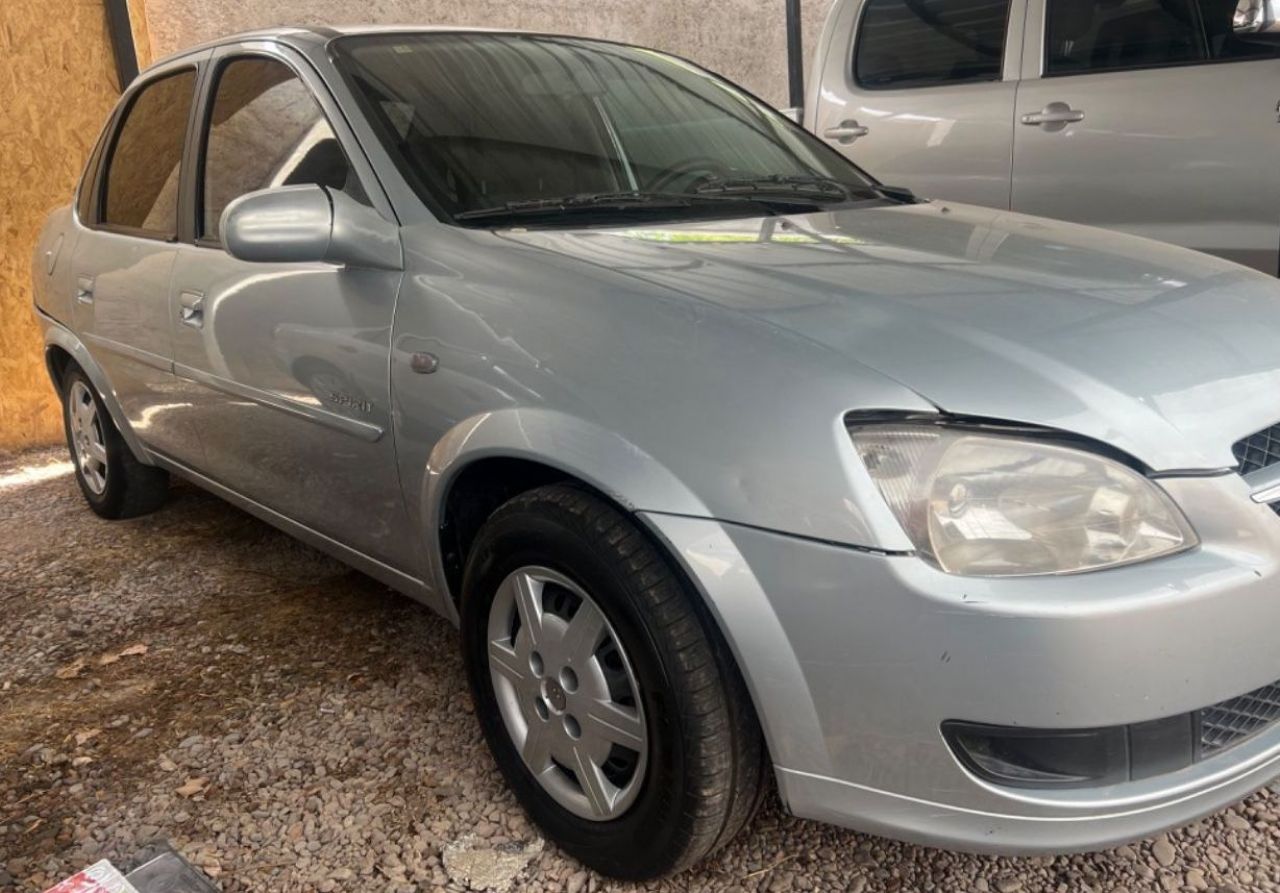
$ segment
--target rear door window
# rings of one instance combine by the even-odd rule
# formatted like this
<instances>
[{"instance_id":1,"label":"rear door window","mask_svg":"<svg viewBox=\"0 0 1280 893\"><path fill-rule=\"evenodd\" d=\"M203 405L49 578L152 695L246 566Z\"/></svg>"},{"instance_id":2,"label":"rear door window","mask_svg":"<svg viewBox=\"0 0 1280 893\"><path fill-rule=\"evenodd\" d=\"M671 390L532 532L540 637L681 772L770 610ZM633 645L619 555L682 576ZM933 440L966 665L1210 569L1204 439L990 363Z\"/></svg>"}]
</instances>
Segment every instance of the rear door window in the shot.
<instances>
[{"instance_id":1,"label":"rear door window","mask_svg":"<svg viewBox=\"0 0 1280 893\"><path fill-rule=\"evenodd\" d=\"M1209 53L1194 0L1050 0L1048 6L1046 40L1046 74L1054 75L1099 71L1149 68L1204 61Z\"/></svg>"},{"instance_id":2,"label":"rear door window","mask_svg":"<svg viewBox=\"0 0 1280 893\"><path fill-rule=\"evenodd\" d=\"M864 8L854 55L854 78L861 87L872 89L923 87L1001 79L1010 0L868 0Z\"/></svg>"},{"instance_id":3,"label":"rear door window","mask_svg":"<svg viewBox=\"0 0 1280 893\"><path fill-rule=\"evenodd\" d=\"M346 193L362 203L368 201L358 179L315 97L293 70L283 63L266 57L239 57L225 64L219 72L202 160L200 237L217 242L221 213L235 198L252 191L288 185L315 184Z\"/></svg>"},{"instance_id":4,"label":"rear door window","mask_svg":"<svg viewBox=\"0 0 1280 893\"><path fill-rule=\"evenodd\" d=\"M163 77L144 86L134 97L112 144L102 189L101 223L164 238L175 238L177 230L177 209L181 161L196 79L195 71L190 69Z\"/></svg>"}]
</instances>

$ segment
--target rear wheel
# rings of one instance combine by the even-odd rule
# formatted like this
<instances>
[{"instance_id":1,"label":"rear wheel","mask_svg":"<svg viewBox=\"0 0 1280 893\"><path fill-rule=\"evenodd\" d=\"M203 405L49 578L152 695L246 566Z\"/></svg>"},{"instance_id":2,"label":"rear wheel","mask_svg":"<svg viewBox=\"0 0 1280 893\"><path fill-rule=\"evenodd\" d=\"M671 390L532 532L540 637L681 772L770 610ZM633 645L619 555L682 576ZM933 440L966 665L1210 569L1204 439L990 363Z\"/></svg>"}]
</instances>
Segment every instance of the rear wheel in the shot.
<instances>
[{"instance_id":1,"label":"rear wheel","mask_svg":"<svg viewBox=\"0 0 1280 893\"><path fill-rule=\"evenodd\" d=\"M72 367L66 374L63 397L64 427L79 486L90 507L102 517L112 519L133 517L153 511L166 501L169 475L161 469L139 463L124 441L88 377L78 368Z\"/></svg>"},{"instance_id":2,"label":"rear wheel","mask_svg":"<svg viewBox=\"0 0 1280 893\"><path fill-rule=\"evenodd\" d=\"M558 845L594 869L615 877L642 880L685 868L732 838L752 816L764 791L765 756L761 734L744 685L718 633L657 548L627 517L603 500L575 486L552 485L521 494L497 510L480 531L469 558L464 579L462 615L465 659L479 721L504 776L529 814Z\"/></svg>"}]
</instances>

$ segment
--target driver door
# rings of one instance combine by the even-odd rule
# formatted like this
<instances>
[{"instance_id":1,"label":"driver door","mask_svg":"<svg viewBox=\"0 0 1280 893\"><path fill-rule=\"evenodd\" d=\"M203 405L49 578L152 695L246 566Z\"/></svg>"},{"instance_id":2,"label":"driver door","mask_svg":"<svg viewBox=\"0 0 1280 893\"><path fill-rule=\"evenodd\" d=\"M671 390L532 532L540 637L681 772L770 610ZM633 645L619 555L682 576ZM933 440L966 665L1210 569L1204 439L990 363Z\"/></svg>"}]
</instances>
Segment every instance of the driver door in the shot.
<instances>
[{"instance_id":1,"label":"driver door","mask_svg":"<svg viewBox=\"0 0 1280 893\"><path fill-rule=\"evenodd\" d=\"M248 44L223 48L214 58L203 103L195 162L195 232L176 258L170 295L175 371L203 443L205 459L201 472L223 486L389 567L416 575L394 453L388 367L392 318L402 273L342 268L322 263L257 263L238 260L222 249L219 230L221 212L233 199L250 191L314 182L370 205L392 218L374 179L321 84L284 50Z\"/></svg>"}]
</instances>

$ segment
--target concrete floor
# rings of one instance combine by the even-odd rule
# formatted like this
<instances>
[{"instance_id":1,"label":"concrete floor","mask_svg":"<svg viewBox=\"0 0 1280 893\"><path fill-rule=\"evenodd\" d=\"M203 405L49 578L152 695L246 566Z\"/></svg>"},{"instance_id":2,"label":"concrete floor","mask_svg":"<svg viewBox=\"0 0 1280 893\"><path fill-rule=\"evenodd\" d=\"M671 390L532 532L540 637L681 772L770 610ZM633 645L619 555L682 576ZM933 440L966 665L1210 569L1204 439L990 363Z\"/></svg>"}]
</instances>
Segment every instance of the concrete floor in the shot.
<instances>
[{"instance_id":1,"label":"concrete floor","mask_svg":"<svg viewBox=\"0 0 1280 893\"><path fill-rule=\"evenodd\" d=\"M190 486L175 484L168 506L152 516L127 522L101 522L84 507L61 449L0 455L0 890L38 890L102 856L124 861L147 842L165 838L228 891L481 889L570 890L618 889L543 843L504 788L477 731L451 626L425 610ZM1276 890L1280 881L1280 795L1266 790L1226 812L1155 840L1092 855L1021 860L974 857L908 846L789 818L773 800L739 841L691 872L646 888L657 890L1047 891Z\"/></svg>"}]
</instances>

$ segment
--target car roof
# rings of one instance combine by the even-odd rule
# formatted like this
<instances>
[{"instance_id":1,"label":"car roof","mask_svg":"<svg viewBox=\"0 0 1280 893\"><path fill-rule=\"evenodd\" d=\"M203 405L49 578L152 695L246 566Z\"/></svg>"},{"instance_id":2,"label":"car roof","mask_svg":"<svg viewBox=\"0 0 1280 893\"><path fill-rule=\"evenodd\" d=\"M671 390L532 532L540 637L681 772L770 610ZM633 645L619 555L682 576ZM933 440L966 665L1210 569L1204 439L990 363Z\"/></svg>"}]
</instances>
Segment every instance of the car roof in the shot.
<instances>
[{"instance_id":1,"label":"car roof","mask_svg":"<svg viewBox=\"0 0 1280 893\"><path fill-rule=\"evenodd\" d=\"M407 33L415 32L494 33L527 34L542 33L523 29L509 29L475 26L441 26L406 24L385 25L315 25L279 26L238 32L189 46L155 61L139 74L144 74L151 70L188 56L226 45L255 40L275 41L290 44L308 44L325 43L334 38L351 34Z\"/></svg>"}]
</instances>

